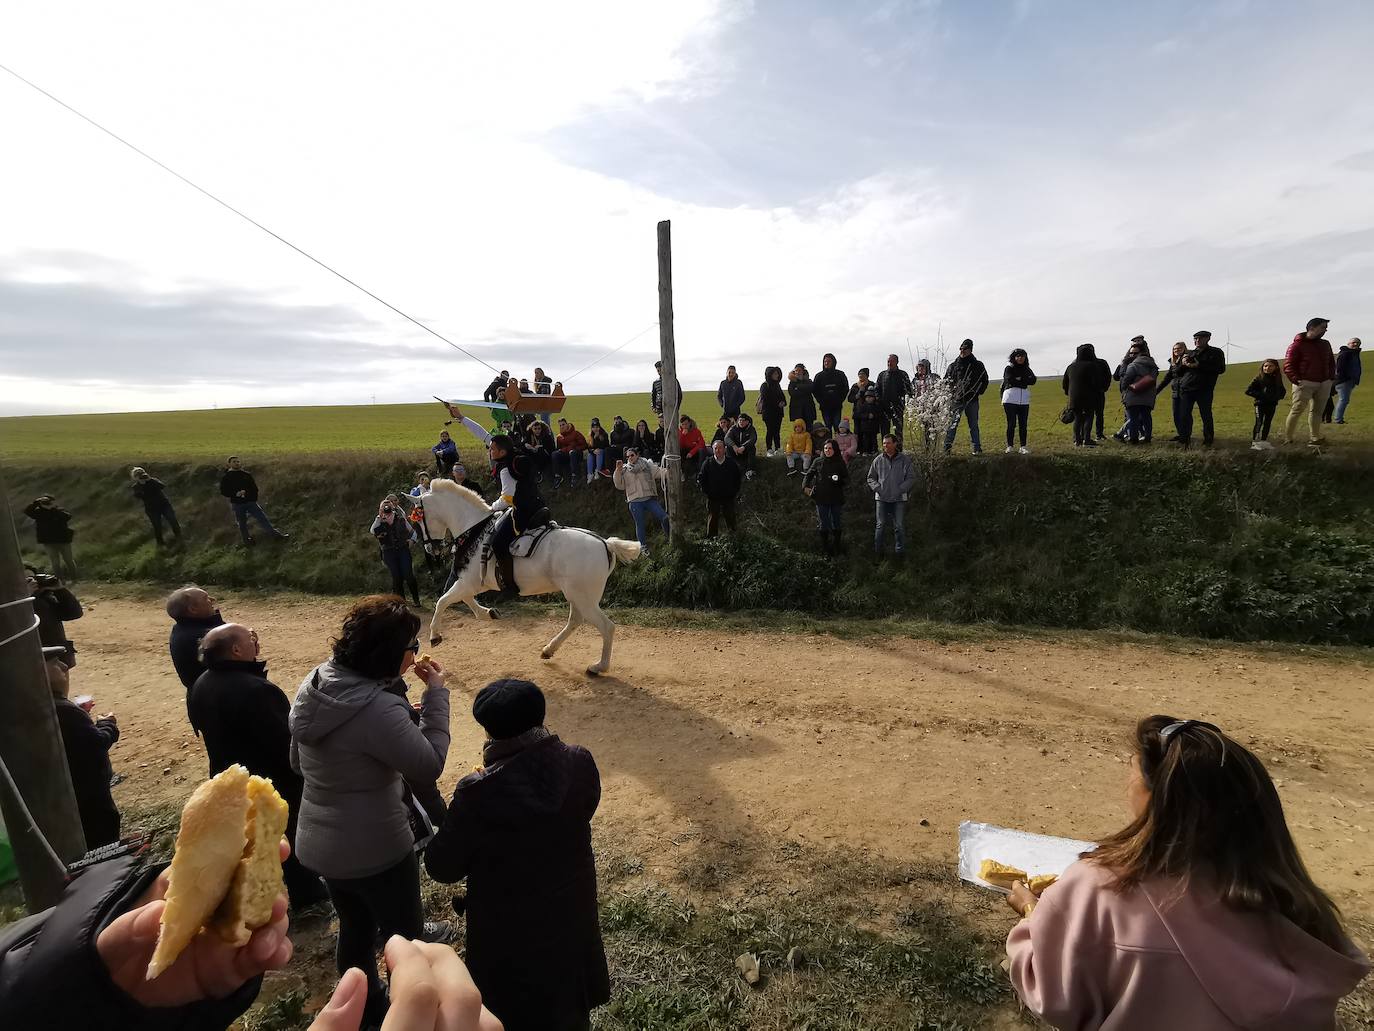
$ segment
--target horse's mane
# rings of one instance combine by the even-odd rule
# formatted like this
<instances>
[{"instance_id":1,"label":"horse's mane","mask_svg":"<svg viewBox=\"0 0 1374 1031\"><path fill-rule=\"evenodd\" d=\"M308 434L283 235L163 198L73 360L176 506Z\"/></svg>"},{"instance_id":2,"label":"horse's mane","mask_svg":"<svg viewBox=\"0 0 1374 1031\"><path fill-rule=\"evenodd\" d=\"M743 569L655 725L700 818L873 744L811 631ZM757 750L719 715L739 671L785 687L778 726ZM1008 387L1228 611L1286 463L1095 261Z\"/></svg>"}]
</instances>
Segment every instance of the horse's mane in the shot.
<instances>
[{"instance_id":1,"label":"horse's mane","mask_svg":"<svg viewBox=\"0 0 1374 1031\"><path fill-rule=\"evenodd\" d=\"M459 498L484 508L490 507L482 497L475 491L451 480L443 479L435 479L431 481L430 488L432 493L450 493L455 495Z\"/></svg>"}]
</instances>

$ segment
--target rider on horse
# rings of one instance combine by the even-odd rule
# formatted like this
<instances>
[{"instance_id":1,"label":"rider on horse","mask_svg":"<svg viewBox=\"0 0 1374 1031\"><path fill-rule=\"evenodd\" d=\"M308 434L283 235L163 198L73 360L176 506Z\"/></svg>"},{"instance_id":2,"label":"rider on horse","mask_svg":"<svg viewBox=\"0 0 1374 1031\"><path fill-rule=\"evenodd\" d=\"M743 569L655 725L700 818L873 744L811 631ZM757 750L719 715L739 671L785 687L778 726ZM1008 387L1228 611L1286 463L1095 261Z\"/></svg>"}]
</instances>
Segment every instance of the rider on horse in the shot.
<instances>
[{"instance_id":1,"label":"rider on horse","mask_svg":"<svg viewBox=\"0 0 1374 1031\"><path fill-rule=\"evenodd\" d=\"M515 580L510 546L518 535L550 521L550 513L538 489L538 471L531 459L518 451L512 438L504 434L491 435L474 421L458 414L455 407L454 412L473 435L487 445L492 464L492 475L499 480L500 496L492 506L494 512L504 513L491 539L491 547L497 563L497 577L501 601L518 596L519 590Z\"/></svg>"}]
</instances>

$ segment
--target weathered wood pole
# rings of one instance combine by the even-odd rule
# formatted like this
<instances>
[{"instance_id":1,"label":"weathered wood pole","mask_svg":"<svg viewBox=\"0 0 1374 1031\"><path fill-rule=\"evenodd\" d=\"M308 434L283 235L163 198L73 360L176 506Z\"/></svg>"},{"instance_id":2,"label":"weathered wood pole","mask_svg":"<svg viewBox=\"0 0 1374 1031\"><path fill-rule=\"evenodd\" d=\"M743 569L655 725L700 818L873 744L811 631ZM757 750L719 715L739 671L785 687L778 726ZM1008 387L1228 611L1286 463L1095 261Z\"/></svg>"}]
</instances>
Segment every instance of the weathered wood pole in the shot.
<instances>
[{"instance_id":1,"label":"weathered wood pole","mask_svg":"<svg viewBox=\"0 0 1374 1031\"><path fill-rule=\"evenodd\" d=\"M673 305L672 298L671 223L667 220L657 223L657 238L660 346L662 367L665 461L667 497L671 539L683 531L681 456L677 432L680 404L676 366Z\"/></svg>"}]
</instances>

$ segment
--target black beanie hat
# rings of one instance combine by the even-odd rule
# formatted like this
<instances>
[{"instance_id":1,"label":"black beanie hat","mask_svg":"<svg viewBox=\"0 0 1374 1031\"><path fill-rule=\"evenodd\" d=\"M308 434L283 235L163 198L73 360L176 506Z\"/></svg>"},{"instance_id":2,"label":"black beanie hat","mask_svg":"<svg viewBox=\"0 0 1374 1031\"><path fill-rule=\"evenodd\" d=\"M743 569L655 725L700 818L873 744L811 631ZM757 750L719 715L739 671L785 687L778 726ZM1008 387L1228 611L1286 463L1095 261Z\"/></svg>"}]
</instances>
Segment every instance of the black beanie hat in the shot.
<instances>
[{"instance_id":1,"label":"black beanie hat","mask_svg":"<svg viewBox=\"0 0 1374 1031\"><path fill-rule=\"evenodd\" d=\"M473 717L493 740L512 738L543 724L546 710L545 699L540 689L532 682L516 679L504 679L491 682L477 693L473 705Z\"/></svg>"}]
</instances>

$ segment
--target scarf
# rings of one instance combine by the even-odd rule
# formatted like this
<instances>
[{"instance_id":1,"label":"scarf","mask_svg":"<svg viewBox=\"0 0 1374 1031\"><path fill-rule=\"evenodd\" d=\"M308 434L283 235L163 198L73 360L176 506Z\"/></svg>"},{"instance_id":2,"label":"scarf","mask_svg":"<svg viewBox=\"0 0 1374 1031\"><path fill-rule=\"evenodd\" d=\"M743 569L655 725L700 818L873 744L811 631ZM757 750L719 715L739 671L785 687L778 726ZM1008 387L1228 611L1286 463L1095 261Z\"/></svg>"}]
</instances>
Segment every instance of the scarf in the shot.
<instances>
[{"instance_id":1,"label":"scarf","mask_svg":"<svg viewBox=\"0 0 1374 1031\"><path fill-rule=\"evenodd\" d=\"M505 739L488 739L483 746L483 764L489 770L495 765L505 761L537 743L555 736L542 725L530 729L514 737Z\"/></svg>"}]
</instances>

